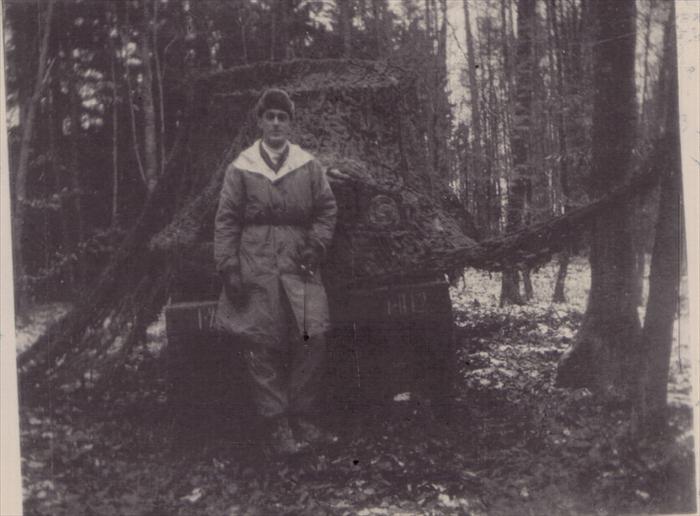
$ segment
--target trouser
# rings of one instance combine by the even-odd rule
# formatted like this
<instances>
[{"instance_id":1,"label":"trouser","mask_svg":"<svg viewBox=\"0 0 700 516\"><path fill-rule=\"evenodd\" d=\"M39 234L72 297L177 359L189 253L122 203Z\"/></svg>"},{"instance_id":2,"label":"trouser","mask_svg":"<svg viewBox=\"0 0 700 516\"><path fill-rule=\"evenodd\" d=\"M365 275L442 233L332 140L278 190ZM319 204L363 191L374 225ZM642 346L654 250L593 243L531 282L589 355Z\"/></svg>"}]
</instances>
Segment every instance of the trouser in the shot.
<instances>
[{"instance_id":1,"label":"trouser","mask_svg":"<svg viewBox=\"0 0 700 516\"><path fill-rule=\"evenodd\" d=\"M270 418L282 415L290 416L299 415L313 416L318 410L326 347L325 335L321 334L303 339L299 332L295 318L288 300L283 296L282 302L285 320L281 322L288 336L283 346L270 346L260 345L248 348L244 353L244 357L252 387L253 400L257 413L264 418Z\"/></svg>"},{"instance_id":2,"label":"trouser","mask_svg":"<svg viewBox=\"0 0 700 516\"><path fill-rule=\"evenodd\" d=\"M291 416L300 415L313 416L318 412L318 407L326 345L324 335L319 335L304 341L300 338L290 338L288 348L262 347L246 350L244 356L252 386L253 398L256 410L261 417L268 418L282 415Z\"/></svg>"}]
</instances>

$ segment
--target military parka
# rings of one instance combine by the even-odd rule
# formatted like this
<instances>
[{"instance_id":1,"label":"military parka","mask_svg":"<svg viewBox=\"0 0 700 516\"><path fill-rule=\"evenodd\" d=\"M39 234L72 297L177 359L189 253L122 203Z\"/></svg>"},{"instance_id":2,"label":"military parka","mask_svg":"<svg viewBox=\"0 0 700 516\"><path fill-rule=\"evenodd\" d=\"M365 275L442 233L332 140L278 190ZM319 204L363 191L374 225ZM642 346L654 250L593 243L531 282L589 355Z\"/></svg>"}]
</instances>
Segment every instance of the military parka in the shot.
<instances>
[{"instance_id":1,"label":"military parka","mask_svg":"<svg viewBox=\"0 0 700 516\"><path fill-rule=\"evenodd\" d=\"M218 302L217 323L221 329L252 344L282 346L288 335L284 304L291 308L299 335L306 333L311 337L326 332L330 325L327 299L320 272L316 271L311 277L303 276L299 266L299 254L311 238L326 248L330 245L335 227L337 209L335 199L321 165L313 156L297 145L290 143L285 159L278 171L274 171L269 160L264 159L260 139L238 156L226 170L215 221L214 252L217 270L225 276L239 271L245 295L241 304L231 301L223 291Z\"/></svg>"}]
</instances>

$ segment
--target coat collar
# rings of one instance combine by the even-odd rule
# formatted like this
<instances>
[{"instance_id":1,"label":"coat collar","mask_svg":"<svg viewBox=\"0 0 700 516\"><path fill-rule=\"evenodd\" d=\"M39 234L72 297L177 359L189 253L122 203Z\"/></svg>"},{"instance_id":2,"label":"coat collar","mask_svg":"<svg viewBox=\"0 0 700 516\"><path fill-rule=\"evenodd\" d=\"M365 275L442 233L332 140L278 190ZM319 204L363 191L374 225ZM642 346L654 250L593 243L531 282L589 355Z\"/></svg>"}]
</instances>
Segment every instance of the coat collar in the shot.
<instances>
[{"instance_id":1,"label":"coat collar","mask_svg":"<svg viewBox=\"0 0 700 516\"><path fill-rule=\"evenodd\" d=\"M234 162L233 166L239 169L260 174L264 176L273 182L279 181L281 178L299 168L314 159L312 155L297 145L290 142L288 145L288 155L282 166L276 173L265 161L261 155L260 150L260 140L256 140L252 145L243 151Z\"/></svg>"}]
</instances>

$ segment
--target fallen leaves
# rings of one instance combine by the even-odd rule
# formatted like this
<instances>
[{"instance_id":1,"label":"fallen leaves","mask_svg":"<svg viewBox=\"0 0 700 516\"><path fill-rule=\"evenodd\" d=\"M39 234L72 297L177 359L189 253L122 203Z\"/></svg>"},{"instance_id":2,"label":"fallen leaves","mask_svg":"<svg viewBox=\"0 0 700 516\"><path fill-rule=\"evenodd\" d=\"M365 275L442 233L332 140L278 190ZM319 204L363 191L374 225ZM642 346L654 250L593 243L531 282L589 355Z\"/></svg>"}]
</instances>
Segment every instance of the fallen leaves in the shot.
<instances>
[{"instance_id":1,"label":"fallen leaves","mask_svg":"<svg viewBox=\"0 0 700 516\"><path fill-rule=\"evenodd\" d=\"M168 418L163 380L156 365L162 346L162 329L157 325L148 332L149 342L119 397L80 412L75 406L24 407L21 431L26 512L41 515L105 514L215 514L232 515L311 514L353 515L532 514L651 512L659 508L672 512L687 508L683 481L692 468L693 438L688 414L680 402L690 389L685 358L672 365L670 400L679 400L672 423L675 438L665 445L626 442L623 412L599 405L588 390L561 390L552 385L557 360L576 335L585 300L587 270L576 260L571 266L568 287L569 304L552 305L547 300L554 282L554 268L545 268L533 276L537 299L526 307L497 308L499 277L469 271L466 283L451 293L454 300L460 384L450 414L444 420L437 417L429 400L411 389L391 394L387 407L362 407L351 416L338 414L339 442L287 462L262 456L254 438L206 420L207 437L192 436L195 446L188 450L173 444L178 433Z\"/></svg>"}]
</instances>

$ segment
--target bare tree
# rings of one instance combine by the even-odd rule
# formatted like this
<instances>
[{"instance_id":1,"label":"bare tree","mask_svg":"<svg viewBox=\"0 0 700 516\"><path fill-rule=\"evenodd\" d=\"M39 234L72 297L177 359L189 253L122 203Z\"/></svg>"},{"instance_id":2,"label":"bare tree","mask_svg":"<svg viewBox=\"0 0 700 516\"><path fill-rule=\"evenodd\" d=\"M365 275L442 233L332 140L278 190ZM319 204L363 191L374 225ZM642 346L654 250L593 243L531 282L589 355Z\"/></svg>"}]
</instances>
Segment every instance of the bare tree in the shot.
<instances>
[{"instance_id":1,"label":"bare tree","mask_svg":"<svg viewBox=\"0 0 700 516\"><path fill-rule=\"evenodd\" d=\"M641 343L644 360L638 393L637 427L640 433L653 436L662 434L666 428L667 410L667 390L670 365L674 321L678 313L682 242L683 217L681 207L682 188L678 101L678 79L674 5L671 3L669 19L665 30L664 61L662 65L660 95L664 105L663 110L662 135L659 142L662 158L658 160L661 185L649 283L649 294Z\"/></svg>"},{"instance_id":2,"label":"bare tree","mask_svg":"<svg viewBox=\"0 0 700 516\"><path fill-rule=\"evenodd\" d=\"M144 160L145 166L144 170L148 192L152 192L157 184L159 175L158 158L158 146L156 122L156 114L153 90L153 72L152 55L154 51L149 34L149 23L151 19L148 6L148 2L144 0L143 5L142 21L140 29L140 47L142 66L142 74L143 80L140 90L144 122Z\"/></svg>"},{"instance_id":3,"label":"bare tree","mask_svg":"<svg viewBox=\"0 0 700 516\"><path fill-rule=\"evenodd\" d=\"M509 185L506 227L507 231L514 231L525 222L525 216L530 188L531 174L531 157L529 141L532 127L532 115L531 111L533 91L533 82L532 77L535 64L533 56L533 37L536 11L534 0L518 0L518 39L516 55L516 74L515 81L514 118L511 136L512 167L513 173ZM518 272L514 269L503 271L500 301L501 306L508 304L523 304L519 290Z\"/></svg>"},{"instance_id":4,"label":"bare tree","mask_svg":"<svg viewBox=\"0 0 700 516\"><path fill-rule=\"evenodd\" d=\"M548 0L546 12L549 26L550 46L553 50L552 55L552 66L555 72L556 80L556 93L559 100L559 106L556 118L556 126L558 149L558 153L560 157L558 171L559 179L558 184L564 199L564 212L568 211L569 207L568 199L570 194L568 186L569 175L567 153L567 143L563 105L565 101L564 70L564 54L565 50L559 34L559 22L557 14L556 0ZM565 284L570 258L570 251L568 247L558 256L559 264L556 282L552 298L553 303L566 303Z\"/></svg>"},{"instance_id":5,"label":"bare tree","mask_svg":"<svg viewBox=\"0 0 700 516\"><path fill-rule=\"evenodd\" d=\"M634 252L630 234L629 207L621 203L598 215L593 226L590 251L591 285L586 313L572 348L565 354L559 365L557 380L559 385L573 387L588 387L600 392L607 391L611 387L627 388L638 367L640 325L633 297L634 273ZM630 176L636 117L635 74L635 0L594 0L592 4L596 44L593 49L594 96L592 138L592 164L589 185L592 197L600 197L623 182Z\"/></svg>"},{"instance_id":6,"label":"bare tree","mask_svg":"<svg viewBox=\"0 0 700 516\"><path fill-rule=\"evenodd\" d=\"M480 89L477 74L477 65L473 37L471 27L469 0L463 0L463 6L465 22L465 37L467 52L467 73L469 85L470 116L472 137L471 144L471 162L467 169L471 168L474 179L475 189L474 195L479 226L485 229L487 208L484 203L486 199L483 177L484 163L482 128L481 123L481 114L479 93Z\"/></svg>"}]
</instances>

